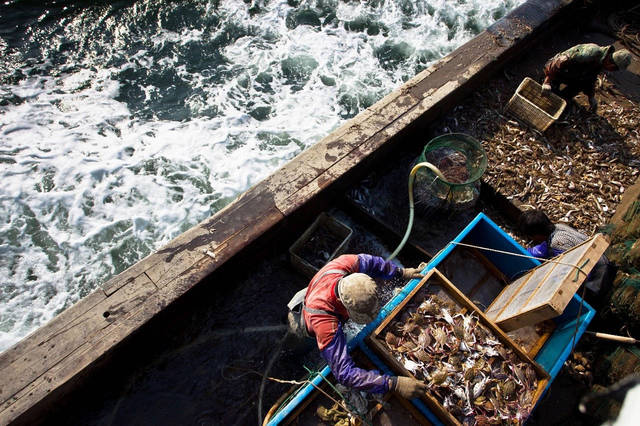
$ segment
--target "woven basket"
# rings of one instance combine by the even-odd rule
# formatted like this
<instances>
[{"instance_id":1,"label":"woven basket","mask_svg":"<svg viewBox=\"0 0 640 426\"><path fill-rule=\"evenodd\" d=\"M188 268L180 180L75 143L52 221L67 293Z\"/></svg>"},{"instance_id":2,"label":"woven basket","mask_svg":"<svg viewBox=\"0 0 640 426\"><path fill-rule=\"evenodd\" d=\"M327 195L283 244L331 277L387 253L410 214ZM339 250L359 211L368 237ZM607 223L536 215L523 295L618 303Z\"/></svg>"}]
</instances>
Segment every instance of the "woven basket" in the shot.
<instances>
[{"instance_id":1,"label":"woven basket","mask_svg":"<svg viewBox=\"0 0 640 426\"><path fill-rule=\"evenodd\" d=\"M505 110L524 123L542 132L544 131L559 118L566 106L566 101L560 97L550 92L543 94L541 85L526 76L508 103Z\"/></svg>"}]
</instances>

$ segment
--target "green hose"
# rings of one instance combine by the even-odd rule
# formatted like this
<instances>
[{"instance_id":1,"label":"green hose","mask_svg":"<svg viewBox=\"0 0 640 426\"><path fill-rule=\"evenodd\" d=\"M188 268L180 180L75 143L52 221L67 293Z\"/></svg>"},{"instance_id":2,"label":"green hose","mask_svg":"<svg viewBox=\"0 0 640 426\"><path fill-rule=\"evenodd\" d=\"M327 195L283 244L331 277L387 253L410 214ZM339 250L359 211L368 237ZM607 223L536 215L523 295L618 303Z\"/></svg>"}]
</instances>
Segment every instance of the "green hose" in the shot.
<instances>
[{"instance_id":1,"label":"green hose","mask_svg":"<svg viewBox=\"0 0 640 426\"><path fill-rule=\"evenodd\" d=\"M386 260L391 260L395 258L407 242L409 236L413 225L414 215L413 185L417 171L422 167L426 167L435 173L437 177L446 182L446 179L439 169L434 165L428 162L422 162L415 165L412 169L409 175L408 185L409 197L409 220L405 234L401 242L395 250Z\"/></svg>"}]
</instances>

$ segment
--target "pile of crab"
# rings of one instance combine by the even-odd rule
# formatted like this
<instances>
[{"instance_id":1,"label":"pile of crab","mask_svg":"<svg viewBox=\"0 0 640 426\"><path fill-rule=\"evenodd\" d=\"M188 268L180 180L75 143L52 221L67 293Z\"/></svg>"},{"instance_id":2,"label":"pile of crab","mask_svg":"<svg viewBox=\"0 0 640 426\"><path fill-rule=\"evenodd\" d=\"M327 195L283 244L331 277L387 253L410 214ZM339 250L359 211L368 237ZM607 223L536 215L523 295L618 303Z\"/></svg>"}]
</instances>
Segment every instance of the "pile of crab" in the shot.
<instances>
[{"instance_id":1,"label":"pile of crab","mask_svg":"<svg viewBox=\"0 0 640 426\"><path fill-rule=\"evenodd\" d=\"M530 362L525 362L509 347L500 342L491 330L481 323L475 313L465 313L459 310L456 305L435 295L429 295L421 304L407 307L402 314L387 326L384 341L389 350L398 361L417 378L428 384L430 394L437 399L443 408L465 425L520 423L526 419L530 412L538 382L537 374Z\"/></svg>"}]
</instances>

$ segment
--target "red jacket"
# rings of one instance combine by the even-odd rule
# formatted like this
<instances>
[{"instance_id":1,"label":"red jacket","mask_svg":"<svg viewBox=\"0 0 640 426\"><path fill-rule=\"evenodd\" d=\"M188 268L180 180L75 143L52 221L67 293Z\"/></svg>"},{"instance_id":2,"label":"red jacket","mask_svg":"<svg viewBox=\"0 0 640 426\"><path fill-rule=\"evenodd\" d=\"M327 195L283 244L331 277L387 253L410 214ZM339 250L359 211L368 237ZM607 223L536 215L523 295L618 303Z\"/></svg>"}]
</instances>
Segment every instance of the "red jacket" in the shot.
<instances>
[{"instance_id":1,"label":"red jacket","mask_svg":"<svg viewBox=\"0 0 640 426\"><path fill-rule=\"evenodd\" d=\"M317 343L323 357L328 363L335 378L341 383L352 388L377 393L383 393L389 391L390 376L382 375L374 370L370 371L358 368L349 355L345 336L342 330L342 323L348 319L348 313L338 297L337 290L337 285L340 279L345 275L357 272L364 273L374 278L381 278L388 279L402 274L402 270L392 263L379 257L366 254L357 255L342 255L325 265L314 277L308 287L305 299L306 308L324 311L329 313L310 313L303 309L302 313L308 332L316 337Z\"/></svg>"}]
</instances>

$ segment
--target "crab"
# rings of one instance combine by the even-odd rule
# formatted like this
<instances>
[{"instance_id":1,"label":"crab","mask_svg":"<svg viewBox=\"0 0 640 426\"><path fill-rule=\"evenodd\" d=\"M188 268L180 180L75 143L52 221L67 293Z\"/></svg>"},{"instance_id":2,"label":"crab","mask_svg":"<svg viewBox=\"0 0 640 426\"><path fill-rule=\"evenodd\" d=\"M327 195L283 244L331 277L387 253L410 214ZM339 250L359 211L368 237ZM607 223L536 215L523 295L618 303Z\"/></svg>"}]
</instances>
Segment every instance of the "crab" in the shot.
<instances>
[{"instance_id":1,"label":"crab","mask_svg":"<svg viewBox=\"0 0 640 426\"><path fill-rule=\"evenodd\" d=\"M445 382L449 374L447 370L440 367L430 374L430 379L432 383L436 385L440 385Z\"/></svg>"},{"instance_id":2,"label":"crab","mask_svg":"<svg viewBox=\"0 0 640 426\"><path fill-rule=\"evenodd\" d=\"M439 304L432 298L424 300L421 305L417 308L417 312L422 315L436 316L440 313L440 309Z\"/></svg>"},{"instance_id":3,"label":"crab","mask_svg":"<svg viewBox=\"0 0 640 426\"><path fill-rule=\"evenodd\" d=\"M517 388L516 382L511 379L507 379L501 386L499 385L498 387L501 397L507 400L513 400L515 396Z\"/></svg>"},{"instance_id":4,"label":"crab","mask_svg":"<svg viewBox=\"0 0 640 426\"><path fill-rule=\"evenodd\" d=\"M408 334L412 334L414 332L418 329L419 329L419 325L414 322L410 319L403 323L403 324L399 325L399 331L404 335Z\"/></svg>"},{"instance_id":5,"label":"crab","mask_svg":"<svg viewBox=\"0 0 640 426\"><path fill-rule=\"evenodd\" d=\"M385 341L389 347L389 348L394 349L396 349L399 345L399 343L400 339L394 334L388 331L385 335Z\"/></svg>"}]
</instances>

